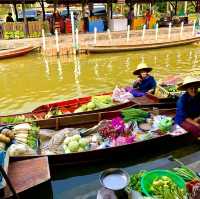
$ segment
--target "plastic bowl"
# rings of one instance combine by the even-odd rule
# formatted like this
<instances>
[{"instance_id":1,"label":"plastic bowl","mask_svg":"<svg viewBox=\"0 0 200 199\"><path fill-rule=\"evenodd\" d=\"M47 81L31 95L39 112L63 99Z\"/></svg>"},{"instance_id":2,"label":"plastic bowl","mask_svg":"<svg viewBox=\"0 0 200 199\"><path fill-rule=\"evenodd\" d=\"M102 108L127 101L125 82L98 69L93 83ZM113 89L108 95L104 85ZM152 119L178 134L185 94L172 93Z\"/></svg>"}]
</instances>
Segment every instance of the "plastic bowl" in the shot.
<instances>
[{"instance_id":1,"label":"plastic bowl","mask_svg":"<svg viewBox=\"0 0 200 199\"><path fill-rule=\"evenodd\" d=\"M168 170L155 170L145 173L141 180L141 184L142 192L147 196L152 196L150 189L150 188L152 184L155 179L156 178L160 177L165 176L169 177L179 188L187 190L186 189L185 181L180 177L173 172Z\"/></svg>"}]
</instances>

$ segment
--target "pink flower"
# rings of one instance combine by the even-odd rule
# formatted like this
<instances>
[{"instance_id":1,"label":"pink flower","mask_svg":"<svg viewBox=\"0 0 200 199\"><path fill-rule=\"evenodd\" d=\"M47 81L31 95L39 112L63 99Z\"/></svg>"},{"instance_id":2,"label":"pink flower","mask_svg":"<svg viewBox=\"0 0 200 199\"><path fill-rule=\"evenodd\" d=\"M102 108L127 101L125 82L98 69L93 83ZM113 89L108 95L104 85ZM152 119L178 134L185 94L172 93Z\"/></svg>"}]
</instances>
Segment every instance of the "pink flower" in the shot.
<instances>
[{"instance_id":1,"label":"pink flower","mask_svg":"<svg viewBox=\"0 0 200 199\"><path fill-rule=\"evenodd\" d=\"M124 131L125 125L123 119L121 117L117 117L113 119L112 120L112 125L115 129L115 130L120 132L118 133L122 133Z\"/></svg>"}]
</instances>

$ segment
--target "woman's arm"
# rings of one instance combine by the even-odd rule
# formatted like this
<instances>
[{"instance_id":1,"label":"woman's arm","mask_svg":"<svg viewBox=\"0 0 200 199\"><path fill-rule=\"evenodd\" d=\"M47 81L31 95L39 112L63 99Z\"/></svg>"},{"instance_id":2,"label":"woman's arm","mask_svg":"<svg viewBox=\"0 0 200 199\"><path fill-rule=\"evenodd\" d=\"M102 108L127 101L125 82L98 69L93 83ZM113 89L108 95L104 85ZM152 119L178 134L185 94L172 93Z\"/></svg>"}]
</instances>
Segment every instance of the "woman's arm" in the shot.
<instances>
[{"instance_id":1,"label":"woman's arm","mask_svg":"<svg viewBox=\"0 0 200 199\"><path fill-rule=\"evenodd\" d=\"M200 125L194 118L194 120L190 118L187 118L184 120L194 125L195 126L200 127Z\"/></svg>"}]
</instances>

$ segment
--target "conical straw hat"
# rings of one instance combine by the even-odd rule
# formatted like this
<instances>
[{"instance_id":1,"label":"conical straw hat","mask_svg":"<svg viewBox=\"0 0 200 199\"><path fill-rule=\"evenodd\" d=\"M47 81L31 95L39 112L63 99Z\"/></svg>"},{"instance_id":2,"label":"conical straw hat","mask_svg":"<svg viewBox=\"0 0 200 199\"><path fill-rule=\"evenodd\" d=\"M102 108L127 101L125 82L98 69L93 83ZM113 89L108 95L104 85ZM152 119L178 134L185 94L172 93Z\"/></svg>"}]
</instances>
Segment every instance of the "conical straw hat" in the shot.
<instances>
[{"instance_id":1,"label":"conical straw hat","mask_svg":"<svg viewBox=\"0 0 200 199\"><path fill-rule=\"evenodd\" d=\"M142 69L143 70L144 70L148 72L152 71L152 68L147 66L145 63L140 63L137 67L137 69L132 73L135 75L139 75Z\"/></svg>"},{"instance_id":2,"label":"conical straw hat","mask_svg":"<svg viewBox=\"0 0 200 199\"><path fill-rule=\"evenodd\" d=\"M187 88L194 87L200 87L200 79L195 77L189 76L187 76L187 78L186 76L181 84L179 84L178 89L179 90L186 90Z\"/></svg>"}]
</instances>

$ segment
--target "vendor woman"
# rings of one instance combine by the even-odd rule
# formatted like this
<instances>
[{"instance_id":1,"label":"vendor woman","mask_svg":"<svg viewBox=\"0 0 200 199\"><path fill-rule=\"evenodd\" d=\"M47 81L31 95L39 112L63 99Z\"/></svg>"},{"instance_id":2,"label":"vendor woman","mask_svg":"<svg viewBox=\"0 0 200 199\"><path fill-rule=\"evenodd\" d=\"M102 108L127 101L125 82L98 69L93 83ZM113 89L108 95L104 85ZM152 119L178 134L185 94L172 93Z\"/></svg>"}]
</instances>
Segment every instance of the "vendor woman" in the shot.
<instances>
[{"instance_id":1,"label":"vendor woman","mask_svg":"<svg viewBox=\"0 0 200 199\"><path fill-rule=\"evenodd\" d=\"M133 73L133 74L138 76L137 80L135 80L133 84L133 88L135 88L144 93L154 93L156 88L156 82L154 78L154 77L149 74L152 69L152 68L147 66L145 63L142 63L138 65L136 70Z\"/></svg>"},{"instance_id":2,"label":"vendor woman","mask_svg":"<svg viewBox=\"0 0 200 199\"><path fill-rule=\"evenodd\" d=\"M192 77L186 77L183 82L178 88L179 90L186 91L179 99L177 103L177 107L176 111L175 122L181 126L186 130L191 133L196 137L200 137L200 92L198 92L198 88L200 87L200 79L199 79Z\"/></svg>"}]
</instances>

